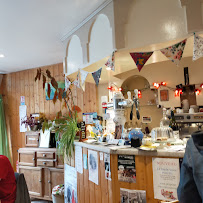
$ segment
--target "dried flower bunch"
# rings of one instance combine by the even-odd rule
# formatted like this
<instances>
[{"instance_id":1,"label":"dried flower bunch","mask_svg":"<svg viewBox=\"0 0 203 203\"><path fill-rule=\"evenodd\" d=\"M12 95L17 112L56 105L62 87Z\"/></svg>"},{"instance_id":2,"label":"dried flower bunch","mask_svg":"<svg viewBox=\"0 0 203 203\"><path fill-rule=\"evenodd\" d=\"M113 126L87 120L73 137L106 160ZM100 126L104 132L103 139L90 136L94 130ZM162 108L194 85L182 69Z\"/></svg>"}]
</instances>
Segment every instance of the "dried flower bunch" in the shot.
<instances>
[{"instance_id":1,"label":"dried flower bunch","mask_svg":"<svg viewBox=\"0 0 203 203\"><path fill-rule=\"evenodd\" d=\"M21 121L21 125L24 124L25 124L26 127L31 126L29 127L34 127L34 126L39 124L39 122L36 118L36 117L29 116L28 118L27 116Z\"/></svg>"}]
</instances>

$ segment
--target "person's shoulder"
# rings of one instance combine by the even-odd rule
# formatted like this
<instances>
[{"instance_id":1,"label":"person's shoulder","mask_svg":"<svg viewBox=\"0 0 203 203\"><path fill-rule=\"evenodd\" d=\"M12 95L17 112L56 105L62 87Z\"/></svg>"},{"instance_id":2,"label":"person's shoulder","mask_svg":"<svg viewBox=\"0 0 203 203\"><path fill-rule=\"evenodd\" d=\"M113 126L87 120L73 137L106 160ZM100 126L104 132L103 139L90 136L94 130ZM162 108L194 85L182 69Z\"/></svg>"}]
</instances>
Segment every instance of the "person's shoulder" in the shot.
<instances>
[{"instance_id":1,"label":"person's shoulder","mask_svg":"<svg viewBox=\"0 0 203 203\"><path fill-rule=\"evenodd\" d=\"M8 158L6 156L2 155L0 155L0 161L2 162L6 162L4 163L9 162L10 162Z\"/></svg>"}]
</instances>

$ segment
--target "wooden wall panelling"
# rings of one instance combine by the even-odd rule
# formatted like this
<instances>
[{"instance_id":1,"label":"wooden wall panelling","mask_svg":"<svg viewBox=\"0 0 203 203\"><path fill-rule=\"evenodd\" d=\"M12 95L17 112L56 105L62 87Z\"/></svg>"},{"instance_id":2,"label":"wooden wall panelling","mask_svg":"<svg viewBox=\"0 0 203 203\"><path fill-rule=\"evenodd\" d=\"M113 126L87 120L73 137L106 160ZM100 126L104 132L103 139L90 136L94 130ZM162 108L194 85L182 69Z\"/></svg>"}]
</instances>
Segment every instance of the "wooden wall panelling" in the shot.
<instances>
[{"instance_id":1,"label":"wooden wall panelling","mask_svg":"<svg viewBox=\"0 0 203 203\"><path fill-rule=\"evenodd\" d=\"M30 98L30 107L29 105L30 110L30 114L35 113L35 105L34 101L35 103L34 94L34 87L35 83L34 78L34 71L35 70L31 69L29 71L29 84Z\"/></svg>"},{"instance_id":2,"label":"wooden wall panelling","mask_svg":"<svg viewBox=\"0 0 203 203\"><path fill-rule=\"evenodd\" d=\"M42 80L35 82L34 80L37 70L38 69L30 69L24 71L7 74L3 78L1 90L5 94L4 98L6 116L8 117L7 122L9 121L10 130L14 162L14 168L18 158L17 157L17 150L21 147L25 147L25 133L20 133L19 109L20 101L20 96L25 96L25 103L27 107L27 115L30 115L32 113L36 113L43 112L50 120L50 117L54 118L57 112L61 110L63 113L67 113L67 109L62 109L63 104L58 101L54 106L51 100L45 100L45 92L42 85L43 84ZM96 104L91 102L96 100L95 89L95 84L86 83L87 90L83 94L82 90L77 88L74 93L75 95L76 103L80 108L86 112L95 111L97 110L95 108ZM61 63L56 65L40 67L44 72L47 69L49 69L59 82L64 80L63 71L63 64ZM74 166L74 160L71 160L71 165Z\"/></svg>"},{"instance_id":3,"label":"wooden wall panelling","mask_svg":"<svg viewBox=\"0 0 203 203\"><path fill-rule=\"evenodd\" d=\"M45 91L44 89L44 112L47 118L50 119L50 100L46 100L46 96ZM48 68L50 67L46 66L42 68L45 73L47 69L50 69Z\"/></svg>"},{"instance_id":4,"label":"wooden wall panelling","mask_svg":"<svg viewBox=\"0 0 203 203\"><path fill-rule=\"evenodd\" d=\"M39 86L41 81L37 80L36 83L34 79L37 73L37 69L33 69L33 79L34 83L33 87L34 91L34 111L35 113L39 113L40 109L39 104ZM42 78L41 79L42 81Z\"/></svg>"},{"instance_id":5,"label":"wooden wall panelling","mask_svg":"<svg viewBox=\"0 0 203 203\"><path fill-rule=\"evenodd\" d=\"M64 81L62 80L61 79L59 75L59 67L57 63L55 66L54 64L53 75L55 77L56 81ZM61 102L58 100L57 100L54 106L54 116L56 116L56 115L61 109Z\"/></svg>"},{"instance_id":6,"label":"wooden wall panelling","mask_svg":"<svg viewBox=\"0 0 203 203\"><path fill-rule=\"evenodd\" d=\"M90 197L89 182L89 170L87 169L85 169L83 170L84 174L83 172L84 176L84 180L83 178L84 182L84 192L85 190L84 197L84 203L89 203L90 201ZM87 161L88 159L88 152L87 148L83 148L83 154L87 154Z\"/></svg>"},{"instance_id":7,"label":"wooden wall panelling","mask_svg":"<svg viewBox=\"0 0 203 203\"><path fill-rule=\"evenodd\" d=\"M24 73L22 70L20 73L20 85L21 83L20 88L20 96L25 96L25 80ZM25 138L24 133L20 133L21 140L21 145L19 145L24 147L25 145ZM18 131L20 132L20 130Z\"/></svg>"},{"instance_id":8,"label":"wooden wall panelling","mask_svg":"<svg viewBox=\"0 0 203 203\"><path fill-rule=\"evenodd\" d=\"M97 203L101 203L101 197L102 199L101 190L102 192L101 187L101 175L100 160L100 156L99 152L97 152L98 162L98 184L99 182L98 186L96 183L95 186L95 194L96 198L95 196L95 202Z\"/></svg>"},{"instance_id":9,"label":"wooden wall panelling","mask_svg":"<svg viewBox=\"0 0 203 203\"><path fill-rule=\"evenodd\" d=\"M101 188L101 202L104 203L109 203L108 194L109 194L108 189L108 181L105 177L105 168L104 159L102 160L100 160L100 178L101 182L100 180ZM104 157L104 154L102 151L103 155Z\"/></svg>"}]
</instances>

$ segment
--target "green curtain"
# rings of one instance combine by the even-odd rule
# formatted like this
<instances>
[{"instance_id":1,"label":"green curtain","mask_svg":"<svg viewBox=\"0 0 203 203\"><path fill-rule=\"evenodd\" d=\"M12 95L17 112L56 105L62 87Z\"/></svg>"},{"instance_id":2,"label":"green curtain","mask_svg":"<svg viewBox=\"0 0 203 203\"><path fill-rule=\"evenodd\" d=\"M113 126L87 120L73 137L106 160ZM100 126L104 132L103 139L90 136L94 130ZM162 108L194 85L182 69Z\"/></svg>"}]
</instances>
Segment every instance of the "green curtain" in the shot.
<instances>
[{"instance_id":1,"label":"green curtain","mask_svg":"<svg viewBox=\"0 0 203 203\"><path fill-rule=\"evenodd\" d=\"M1 94L0 97L0 155L4 155L8 157L10 161L11 159L9 148L9 144L7 134L6 124L5 117L4 109L3 104L3 99Z\"/></svg>"}]
</instances>

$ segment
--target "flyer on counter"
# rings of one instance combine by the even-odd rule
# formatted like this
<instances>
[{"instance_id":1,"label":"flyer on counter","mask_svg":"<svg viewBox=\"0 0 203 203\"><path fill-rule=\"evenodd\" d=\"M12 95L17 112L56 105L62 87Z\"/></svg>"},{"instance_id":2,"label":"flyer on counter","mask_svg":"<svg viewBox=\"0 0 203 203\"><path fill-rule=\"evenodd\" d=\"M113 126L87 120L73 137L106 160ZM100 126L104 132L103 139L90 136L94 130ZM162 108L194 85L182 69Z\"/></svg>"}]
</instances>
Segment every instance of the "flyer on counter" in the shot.
<instances>
[{"instance_id":1,"label":"flyer on counter","mask_svg":"<svg viewBox=\"0 0 203 203\"><path fill-rule=\"evenodd\" d=\"M153 180L157 180L155 181L153 181L154 191L154 198L156 199L172 201L178 199L177 194L177 188L179 183L180 177L180 172L179 159L165 158L154 158L152 159L153 169Z\"/></svg>"},{"instance_id":2,"label":"flyer on counter","mask_svg":"<svg viewBox=\"0 0 203 203\"><path fill-rule=\"evenodd\" d=\"M75 165L77 172L81 173L82 175L83 171L83 158L82 151L82 147L78 146L75 146Z\"/></svg>"},{"instance_id":3,"label":"flyer on counter","mask_svg":"<svg viewBox=\"0 0 203 203\"><path fill-rule=\"evenodd\" d=\"M128 189L120 188L120 202L123 203L146 203L146 191L142 190L132 190Z\"/></svg>"},{"instance_id":4,"label":"flyer on counter","mask_svg":"<svg viewBox=\"0 0 203 203\"><path fill-rule=\"evenodd\" d=\"M65 184L63 185L65 185L64 198L66 203L77 203L77 172L75 168L70 166L66 164L65 165L65 169L64 173L65 177L64 180Z\"/></svg>"},{"instance_id":5,"label":"flyer on counter","mask_svg":"<svg viewBox=\"0 0 203 203\"><path fill-rule=\"evenodd\" d=\"M98 181L99 183L98 176L98 158L97 151L88 150L88 162L89 176L89 180L98 185L99 184Z\"/></svg>"},{"instance_id":6,"label":"flyer on counter","mask_svg":"<svg viewBox=\"0 0 203 203\"><path fill-rule=\"evenodd\" d=\"M109 180L111 180L111 176L110 161L110 154L104 153L104 157L105 171L105 178Z\"/></svg>"},{"instance_id":7,"label":"flyer on counter","mask_svg":"<svg viewBox=\"0 0 203 203\"><path fill-rule=\"evenodd\" d=\"M136 171L135 160L135 156L133 155L118 155L118 180L120 181L136 183Z\"/></svg>"}]
</instances>

